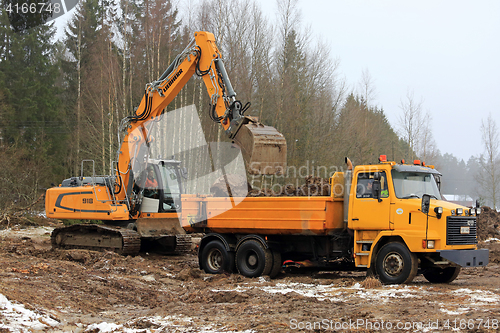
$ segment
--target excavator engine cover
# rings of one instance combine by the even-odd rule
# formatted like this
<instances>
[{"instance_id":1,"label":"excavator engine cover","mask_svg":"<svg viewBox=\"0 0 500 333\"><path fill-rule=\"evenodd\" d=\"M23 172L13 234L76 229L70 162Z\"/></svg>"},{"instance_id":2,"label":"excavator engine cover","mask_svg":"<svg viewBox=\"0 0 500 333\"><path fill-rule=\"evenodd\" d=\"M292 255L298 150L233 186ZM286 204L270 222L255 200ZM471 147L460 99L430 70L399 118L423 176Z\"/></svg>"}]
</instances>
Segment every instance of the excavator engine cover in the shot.
<instances>
[{"instance_id":1,"label":"excavator engine cover","mask_svg":"<svg viewBox=\"0 0 500 333\"><path fill-rule=\"evenodd\" d=\"M284 174L286 167L287 149L285 137L273 127L264 125L250 117L244 117L251 121L241 126L233 139L240 148L249 174L274 175Z\"/></svg>"}]
</instances>

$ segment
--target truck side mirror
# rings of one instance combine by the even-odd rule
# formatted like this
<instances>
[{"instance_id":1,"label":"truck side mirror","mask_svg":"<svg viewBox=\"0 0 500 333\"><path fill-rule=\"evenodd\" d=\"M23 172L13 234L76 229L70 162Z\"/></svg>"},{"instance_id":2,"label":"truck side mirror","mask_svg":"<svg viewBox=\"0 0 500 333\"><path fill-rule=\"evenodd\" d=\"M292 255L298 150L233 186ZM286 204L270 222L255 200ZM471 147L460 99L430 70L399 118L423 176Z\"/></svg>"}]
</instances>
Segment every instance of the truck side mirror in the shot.
<instances>
[{"instance_id":1,"label":"truck side mirror","mask_svg":"<svg viewBox=\"0 0 500 333\"><path fill-rule=\"evenodd\" d=\"M430 205L431 196L428 194L424 194L422 197L421 210L424 214L428 214Z\"/></svg>"},{"instance_id":2,"label":"truck side mirror","mask_svg":"<svg viewBox=\"0 0 500 333\"><path fill-rule=\"evenodd\" d=\"M380 202L382 201L381 196L381 185L380 180L374 180L372 186L372 193L374 198L375 198Z\"/></svg>"}]
</instances>

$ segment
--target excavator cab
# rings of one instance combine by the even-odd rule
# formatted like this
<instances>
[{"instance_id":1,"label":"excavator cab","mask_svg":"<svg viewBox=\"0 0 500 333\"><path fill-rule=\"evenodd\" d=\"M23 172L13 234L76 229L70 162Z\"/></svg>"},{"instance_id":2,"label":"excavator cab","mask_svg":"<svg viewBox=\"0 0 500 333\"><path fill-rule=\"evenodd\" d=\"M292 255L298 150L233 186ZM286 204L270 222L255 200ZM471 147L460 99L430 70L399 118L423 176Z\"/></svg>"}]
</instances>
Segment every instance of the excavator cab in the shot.
<instances>
[{"instance_id":1,"label":"excavator cab","mask_svg":"<svg viewBox=\"0 0 500 333\"><path fill-rule=\"evenodd\" d=\"M143 213L174 213L180 211L181 205L181 197L182 187L179 168L181 162L173 160L150 160L147 166L137 181L135 188L136 195L141 198L140 212Z\"/></svg>"}]
</instances>

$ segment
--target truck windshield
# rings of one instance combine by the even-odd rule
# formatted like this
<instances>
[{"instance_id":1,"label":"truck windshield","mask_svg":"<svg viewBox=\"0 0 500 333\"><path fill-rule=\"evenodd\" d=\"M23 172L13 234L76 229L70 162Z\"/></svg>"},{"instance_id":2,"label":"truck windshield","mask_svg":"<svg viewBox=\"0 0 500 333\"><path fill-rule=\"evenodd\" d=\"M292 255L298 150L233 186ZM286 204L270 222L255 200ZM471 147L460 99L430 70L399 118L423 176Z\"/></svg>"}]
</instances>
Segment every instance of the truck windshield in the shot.
<instances>
[{"instance_id":1,"label":"truck windshield","mask_svg":"<svg viewBox=\"0 0 500 333\"><path fill-rule=\"evenodd\" d=\"M421 198L423 194L429 194L433 198L441 200L441 196L435 179L433 174L412 172L399 172L395 170L391 171L396 196L401 199L416 198Z\"/></svg>"}]
</instances>

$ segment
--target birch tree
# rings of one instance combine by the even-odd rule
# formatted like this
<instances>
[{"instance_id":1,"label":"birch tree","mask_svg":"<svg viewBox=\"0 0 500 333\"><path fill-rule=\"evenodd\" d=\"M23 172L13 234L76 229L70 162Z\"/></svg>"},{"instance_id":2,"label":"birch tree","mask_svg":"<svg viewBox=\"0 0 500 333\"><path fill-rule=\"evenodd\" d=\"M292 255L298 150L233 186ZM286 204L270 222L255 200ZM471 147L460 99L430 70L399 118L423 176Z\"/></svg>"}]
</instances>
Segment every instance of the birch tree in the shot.
<instances>
[{"instance_id":1,"label":"birch tree","mask_svg":"<svg viewBox=\"0 0 500 333\"><path fill-rule=\"evenodd\" d=\"M371 105L375 99L377 94L376 91L374 80L369 71L366 67L362 72L362 75L359 82L358 83L358 87L360 94L363 98L367 106Z\"/></svg>"},{"instance_id":2,"label":"birch tree","mask_svg":"<svg viewBox=\"0 0 500 333\"><path fill-rule=\"evenodd\" d=\"M406 156L409 160L413 160L419 143L419 139L424 129L425 120L422 114L422 108L423 100L416 101L413 92L408 91L404 102L403 99L400 104L401 113L398 120L399 134L408 144L408 151Z\"/></svg>"},{"instance_id":3,"label":"birch tree","mask_svg":"<svg viewBox=\"0 0 500 333\"><path fill-rule=\"evenodd\" d=\"M479 162L479 171L477 175L477 180L480 187L480 192L487 203L491 205L491 208L497 209L500 193L500 140L497 125L491 114L490 114L486 120L483 119L481 125L481 130L482 140L484 147L484 153L480 155Z\"/></svg>"}]
</instances>

